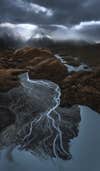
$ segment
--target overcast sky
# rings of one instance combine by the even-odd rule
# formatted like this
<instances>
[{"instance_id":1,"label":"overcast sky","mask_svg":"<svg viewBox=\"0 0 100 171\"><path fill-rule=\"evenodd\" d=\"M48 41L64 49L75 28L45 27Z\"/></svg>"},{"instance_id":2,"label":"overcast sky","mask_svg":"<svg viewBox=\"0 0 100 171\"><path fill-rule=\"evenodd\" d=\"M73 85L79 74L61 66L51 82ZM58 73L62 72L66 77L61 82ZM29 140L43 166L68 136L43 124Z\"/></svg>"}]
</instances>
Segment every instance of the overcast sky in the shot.
<instances>
[{"instance_id":1,"label":"overcast sky","mask_svg":"<svg viewBox=\"0 0 100 171\"><path fill-rule=\"evenodd\" d=\"M4 35L4 29L6 33L7 31L15 36L18 32L19 36L23 33L22 38L26 33L26 39L30 38L34 32L36 35L38 31L39 33L41 29L41 28L48 32L49 32L50 36L59 39L63 38L62 39L66 38L67 39L74 38L78 39L80 38L84 39L88 39L92 41L96 41L96 42L100 41L100 0L0 0L0 26L1 32L0 34L2 34L2 29ZM50 30L51 28L51 32L50 34Z\"/></svg>"}]
</instances>

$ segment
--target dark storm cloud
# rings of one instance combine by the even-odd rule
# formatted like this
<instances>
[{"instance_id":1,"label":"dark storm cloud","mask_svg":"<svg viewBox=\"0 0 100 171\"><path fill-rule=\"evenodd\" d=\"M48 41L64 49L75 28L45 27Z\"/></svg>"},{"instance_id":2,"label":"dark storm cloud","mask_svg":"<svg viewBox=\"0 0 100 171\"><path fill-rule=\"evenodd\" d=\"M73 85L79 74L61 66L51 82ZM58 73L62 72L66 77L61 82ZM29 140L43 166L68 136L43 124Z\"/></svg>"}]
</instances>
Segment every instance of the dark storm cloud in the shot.
<instances>
[{"instance_id":1,"label":"dark storm cloud","mask_svg":"<svg viewBox=\"0 0 100 171\"><path fill-rule=\"evenodd\" d=\"M1 0L0 5L0 21L2 22L6 21L4 22L24 23L22 22L31 23L37 23L37 24L41 23L45 23L47 22L48 24L48 19L52 17L53 13L52 9L48 8L47 8L44 6L43 5L41 6L35 3L30 2L23 0Z\"/></svg>"},{"instance_id":2,"label":"dark storm cloud","mask_svg":"<svg viewBox=\"0 0 100 171\"><path fill-rule=\"evenodd\" d=\"M13 38L13 40L18 40L22 42L26 43L31 40L41 38L41 36L45 35L54 40L82 40L80 39L85 40L99 42L100 42L100 21L89 21L87 22L81 22L78 24L74 25L70 27L69 26L61 25L51 24L46 26L44 25L23 24L19 24L5 23L0 24L0 38L2 38L2 40L4 36L4 40L8 37L9 38Z\"/></svg>"},{"instance_id":3,"label":"dark storm cloud","mask_svg":"<svg viewBox=\"0 0 100 171\"><path fill-rule=\"evenodd\" d=\"M80 21L99 20L100 18L100 9L99 11L100 1L98 0L54 0L10 0L0 0L0 20L3 21L22 22L26 22L46 24L50 24L54 23L61 24L72 24L79 23Z\"/></svg>"},{"instance_id":4,"label":"dark storm cloud","mask_svg":"<svg viewBox=\"0 0 100 171\"><path fill-rule=\"evenodd\" d=\"M36 34L41 34L41 30L55 39L87 39L96 41L100 41L100 9L99 11L100 4L100 0L47 0L0 0L0 23L1 21L0 28L0 36L6 34L6 33L15 38L17 36L18 39L21 39L25 41ZM39 29L34 30L35 26ZM3 31L2 33L1 29L2 27Z\"/></svg>"},{"instance_id":5,"label":"dark storm cloud","mask_svg":"<svg viewBox=\"0 0 100 171\"><path fill-rule=\"evenodd\" d=\"M84 36L86 40L86 38L91 41L100 42L100 21L90 21L88 22L82 22L78 25L74 26L73 29L74 30L81 35L83 35L83 38Z\"/></svg>"},{"instance_id":6,"label":"dark storm cloud","mask_svg":"<svg viewBox=\"0 0 100 171\"><path fill-rule=\"evenodd\" d=\"M34 2L39 4L42 5L46 5L48 7L52 8L55 12L55 14L52 21L55 23L64 24L72 24L79 23L81 21L98 20L100 19L100 1L98 0L49 0L51 1L46 0L40 1L42 0L34 0ZM32 3L32 0L31 1Z\"/></svg>"}]
</instances>

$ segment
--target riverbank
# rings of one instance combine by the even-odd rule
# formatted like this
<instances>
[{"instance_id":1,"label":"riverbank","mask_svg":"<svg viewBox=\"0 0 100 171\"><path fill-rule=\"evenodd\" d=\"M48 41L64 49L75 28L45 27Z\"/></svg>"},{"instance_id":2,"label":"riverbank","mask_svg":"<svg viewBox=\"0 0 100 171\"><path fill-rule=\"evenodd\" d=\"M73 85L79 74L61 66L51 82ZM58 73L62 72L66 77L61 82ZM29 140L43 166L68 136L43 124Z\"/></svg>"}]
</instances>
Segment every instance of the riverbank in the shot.
<instances>
[{"instance_id":1,"label":"riverbank","mask_svg":"<svg viewBox=\"0 0 100 171\"><path fill-rule=\"evenodd\" d=\"M18 76L22 73L28 72L29 74L30 79L44 79L52 81L56 83L60 86L62 94L61 99L61 105L64 106L69 106L74 104L78 104L85 105L89 106L98 112L100 112L100 67L99 65L92 67L90 71L81 70L78 72L73 71L69 73L68 70L67 66L64 65L59 59L55 58L55 54L52 53L49 49L37 48L31 48L27 47L22 49L14 50L0 51L0 92L6 92L11 89L20 85L19 84ZM70 63L76 64L75 58L71 58L71 61L67 63L70 65ZM66 64L67 62L67 56L66 58ZM79 61L78 64L79 66Z\"/></svg>"}]
</instances>

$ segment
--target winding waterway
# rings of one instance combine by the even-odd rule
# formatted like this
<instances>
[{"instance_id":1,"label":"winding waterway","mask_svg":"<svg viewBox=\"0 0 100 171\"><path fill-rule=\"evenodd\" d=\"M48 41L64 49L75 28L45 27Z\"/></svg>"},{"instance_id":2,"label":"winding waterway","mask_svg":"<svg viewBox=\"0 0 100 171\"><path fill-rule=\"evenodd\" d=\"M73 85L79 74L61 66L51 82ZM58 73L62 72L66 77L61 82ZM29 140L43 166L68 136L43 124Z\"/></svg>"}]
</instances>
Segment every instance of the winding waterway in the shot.
<instances>
[{"instance_id":1,"label":"winding waterway","mask_svg":"<svg viewBox=\"0 0 100 171\"><path fill-rule=\"evenodd\" d=\"M67 171L65 170L72 171L89 171L87 170L95 171L99 171L100 169L100 132L99 134L100 126L100 115L89 108L84 106L80 106L81 112L81 120L79 129L79 133L78 137L73 139L70 144L70 150L72 155L72 159L67 161L64 161L60 159L52 158L45 159L41 157L37 157L30 152L25 150L21 150L21 152L17 147L12 150L12 152L7 155L9 150L9 147L4 149L0 151L0 170L5 171L9 171L7 170L14 171L23 171L21 170L30 171L34 171L32 170L39 171L43 170L46 171L51 171L49 170L56 171Z\"/></svg>"},{"instance_id":2,"label":"winding waterway","mask_svg":"<svg viewBox=\"0 0 100 171\"><path fill-rule=\"evenodd\" d=\"M68 109L60 107L60 99L61 93L60 89L58 85L52 82L44 80L30 80L27 73L26 73L19 76L20 80L20 86L11 90L6 94L4 94L4 97L8 98L8 107L16 116L16 121L15 125L11 125L0 134L0 171L23 171L21 170L30 171L38 171L42 170L47 171L67 171L87 171L89 170L94 171L100 171L100 132L99 134L100 126L100 115L91 109L85 106L79 106L77 105Z\"/></svg>"}]
</instances>

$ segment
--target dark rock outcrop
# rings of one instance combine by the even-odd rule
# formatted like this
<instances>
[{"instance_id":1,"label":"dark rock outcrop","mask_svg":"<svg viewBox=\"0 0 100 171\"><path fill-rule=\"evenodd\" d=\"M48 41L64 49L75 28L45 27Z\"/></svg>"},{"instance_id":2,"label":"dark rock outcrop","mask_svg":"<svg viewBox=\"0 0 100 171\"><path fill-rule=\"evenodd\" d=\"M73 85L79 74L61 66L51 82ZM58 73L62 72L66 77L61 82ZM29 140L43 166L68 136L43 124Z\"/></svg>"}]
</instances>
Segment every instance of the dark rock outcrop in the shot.
<instances>
[{"instance_id":1,"label":"dark rock outcrop","mask_svg":"<svg viewBox=\"0 0 100 171\"><path fill-rule=\"evenodd\" d=\"M14 123L15 121L15 116L14 115L8 108L4 107L0 107L0 130L4 129L8 126Z\"/></svg>"}]
</instances>

